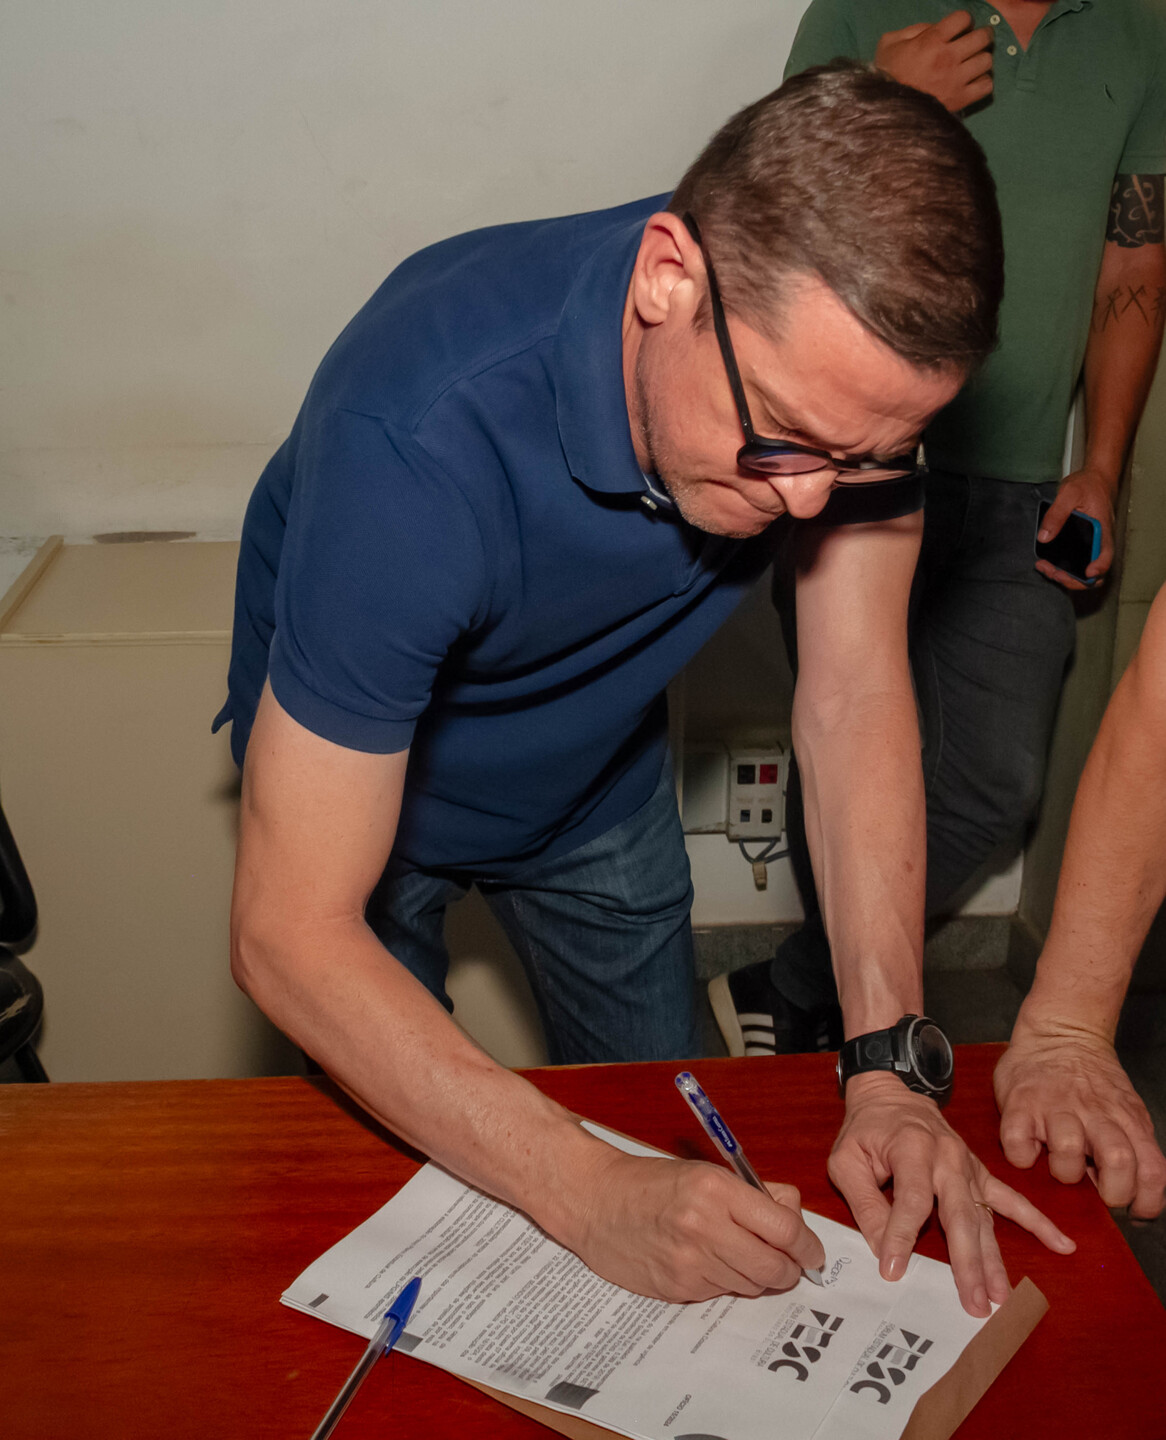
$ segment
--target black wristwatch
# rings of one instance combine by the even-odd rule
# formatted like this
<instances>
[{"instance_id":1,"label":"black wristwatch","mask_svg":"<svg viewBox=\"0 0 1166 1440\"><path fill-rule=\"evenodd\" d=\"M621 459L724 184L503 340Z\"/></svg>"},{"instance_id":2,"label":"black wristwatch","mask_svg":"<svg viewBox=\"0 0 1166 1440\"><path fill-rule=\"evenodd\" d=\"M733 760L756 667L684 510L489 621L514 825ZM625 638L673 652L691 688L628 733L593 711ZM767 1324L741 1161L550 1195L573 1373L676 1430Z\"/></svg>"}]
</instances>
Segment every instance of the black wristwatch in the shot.
<instances>
[{"instance_id":1,"label":"black wristwatch","mask_svg":"<svg viewBox=\"0 0 1166 1440\"><path fill-rule=\"evenodd\" d=\"M935 1022L927 1017L906 1014L891 1028L860 1035L844 1043L838 1055L837 1070L840 1092L844 1093L847 1081L857 1074L882 1070L895 1074L913 1091L930 1096L942 1106L951 1095L954 1068L952 1047L945 1034Z\"/></svg>"}]
</instances>

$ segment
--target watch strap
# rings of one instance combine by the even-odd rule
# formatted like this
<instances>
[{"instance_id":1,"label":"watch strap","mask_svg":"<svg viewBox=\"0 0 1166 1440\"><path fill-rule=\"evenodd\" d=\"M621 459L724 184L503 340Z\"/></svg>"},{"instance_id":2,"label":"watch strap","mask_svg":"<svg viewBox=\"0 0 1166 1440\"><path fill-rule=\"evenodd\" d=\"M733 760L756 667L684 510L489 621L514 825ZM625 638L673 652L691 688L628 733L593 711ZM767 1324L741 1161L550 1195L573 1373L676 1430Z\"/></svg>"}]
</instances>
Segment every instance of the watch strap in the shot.
<instances>
[{"instance_id":1,"label":"watch strap","mask_svg":"<svg viewBox=\"0 0 1166 1440\"><path fill-rule=\"evenodd\" d=\"M950 1045L940 1029L929 1017L906 1014L890 1029L864 1033L845 1042L839 1051L837 1070L840 1092L844 1094L848 1080L859 1074L882 1071L894 1074L911 1090L935 1099L941 1106L951 1094L951 1076L950 1061L946 1083L938 1083L928 1078L918 1067L911 1049L911 1037L916 1026L933 1027L942 1037L950 1055Z\"/></svg>"},{"instance_id":2,"label":"watch strap","mask_svg":"<svg viewBox=\"0 0 1166 1440\"><path fill-rule=\"evenodd\" d=\"M846 1041L841 1048L839 1069L843 1082L855 1074L877 1070L898 1071L902 1066L896 1063L896 1029L888 1029L860 1035Z\"/></svg>"}]
</instances>

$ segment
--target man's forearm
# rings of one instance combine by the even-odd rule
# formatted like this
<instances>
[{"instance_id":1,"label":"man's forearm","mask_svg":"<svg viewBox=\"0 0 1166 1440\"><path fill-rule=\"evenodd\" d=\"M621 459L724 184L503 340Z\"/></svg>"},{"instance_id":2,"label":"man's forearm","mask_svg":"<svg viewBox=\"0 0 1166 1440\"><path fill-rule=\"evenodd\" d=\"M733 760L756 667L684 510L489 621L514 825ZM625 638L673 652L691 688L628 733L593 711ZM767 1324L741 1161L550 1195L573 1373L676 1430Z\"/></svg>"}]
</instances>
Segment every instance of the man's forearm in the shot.
<instances>
[{"instance_id":1,"label":"man's forearm","mask_svg":"<svg viewBox=\"0 0 1166 1440\"><path fill-rule=\"evenodd\" d=\"M797 555L797 613L799 670L793 708L794 744L803 781L807 835L848 1036L886 1027L922 1005L921 970L926 851L925 812L918 726L907 648L908 602L922 534L922 516L916 515L870 527L809 528L800 538Z\"/></svg>"},{"instance_id":2,"label":"man's forearm","mask_svg":"<svg viewBox=\"0 0 1166 1440\"><path fill-rule=\"evenodd\" d=\"M893 1025L905 1013L922 1013L922 953L924 805L918 734L909 685L904 692L859 700L852 724L801 733L802 752L812 755L813 800L807 799L807 829L812 838L843 829L836 842L819 843L816 860L826 878L823 898L848 1037ZM845 1087L846 1116L829 1161L829 1175L849 1201L859 1227L879 1259L880 1275L894 1281L906 1273L916 1237L938 1198L940 1222L947 1234L960 1301L971 1314L983 1316L1008 1294L1008 1281L990 1226L982 1226L978 1204L1015 1220L1064 1253L1073 1243L1021 1197L994 1178L966 1148L931 1099L908 1088L896 1075L873 1071L851 1077ZM854 778L845 790L829 785L826 772L833 767ZM893 1181L893 1202L883 1191L888 1177Z\"/></svg>"},{"instance_id":3,"label":"man's forearm","mask_svg":"<svg viewBox=\"0 0 1166 1440\"><path fill-rule=\"evenodd\" d=\"M925 887L925 809L919 736L907 647L909 597L923 530L921 514L874 526L808 527L799 535L797 551L797 623L799 671L794 703L794 742L803 779L806 825L848 1037L892 1026L903 1014L922 1011L922 948ZM1020 1197L994 1179L963 1146L932 1099L915 1093L891 1074L855 1075L846 1085L846 1117L830 1158L829 1173L847 1199L886 1279L904 1275L916 1237L938 1197L940 1220L947 1232L960 1299L970 1313L987 1316L990 1300L1003 1300L1009 1283L990 1229L979 1222L976 1201L1017 1220L1054 1247L1073 1245ZM893 1204L882 1191L889 1177L895 1182Z\"/></svg>"},{"instance_id":4,"label":"man's forearm","mask_svg":"<svg viewBox=\"0 0 1166 1440\"><path fill-rule=\"evenodd\" d=\"M463 1179L521 1209L604 1277L655 1298L685 1302L727 1292L753 1294L795 1283L799 1266L820 1266L823 1250L802 1219L793 1192L762 1197L721 1166L630 1157L590 1136L571 1116L525 1080L497 1065L464 1035L433 996L384 949L363 920L367 902L392 848L407 775L408 751L385 755L347 750L301 727L267 688L259 705L245 764L231 924L233 977L267 1014L378 1120Z\"/></svg>"},{"instance_id":5,"label":"man's forearm","mask_svg":"<svg viewBox=\"0 0 1166 1440\"><path fill-rule=\"evenodd\" d=\"M795 1284L803 1267L816 1268L825 1260L820 1242L804 1223L796 1190L778 1184L761 1196L725 1168L705 1163L629 1156L586 1133L576 1119L523 1078L497 1065L469 1041L430 994L389 955L360 921L307 927L293 935L268 914L267 922L236 919L234 952L236 977L263 1008L367 1110L400 1136L462 1179L529 1214L539 1226L605 1278L652 1298L676 1302L703 1300L726 1293L756 1295Z\"/></svg>"},{"instance_id":6,"label":"man's forearm","mask_svg":"<svg viewBox=\"0 0 1166 1440\"><path fill-rule=\"evenodd\" d=\"M803 786L807 833L848 1036L891 1026L905 1013L921 1013L923 925L925 878L925 810L917 717L908 680L897 688L864 697L846 696L836 713L809 712L795 701L794 734Z\"/></svg>"},{"instance_id":7,"label":"man's forearm","mask_svg":"<svg viewBox=\"0 0 1166 1440\"><path fill-rule=\"evenodd\" d=\"M567 1229L563 1203L576 1193L580 1166L599 1144L535 1087L494 1062L467 1037L423 986L387 953L360 918L290 933L260 907L247 919L245 900L237 906L233 949L236 978L261 1008L384 1126L463 1179L528 1212L558 1239Z\"/></svg>"},{"instance_id":8,"label":"man's forearm","mask_svg":"<svg viewBox=\"0 0 1166 1440\"><path fill-rule=\"evenodd\" d=\"M1166 593L1153 605L1140 648L1112 698L1084 772L1075 799L1049 935L1017 1027L1078 1028L1111 1041L1138 950L1166 890L1166 692Z\"/></svg>"},{"instance_id":9,"label":"man's forearm","mask_svg":"<svg viewBox=\"0 0 1166 1440\"><path fill-rule=\"evenodd\" d=\"M407 775L408 752L380 755L351 751L318 737L295 721L267 688L259 705L245 763L231 923L231 961L235 979L269 1017L384 1125L464 1178L523 1208L546 1201L536 1218L554 1232L564 1221L553 1207L572 1188L560 1186L556 1166L575 1166L596 1143L531 1086L496 1064L467 1038L433 996L384 949L364 921L365 904L391 849Z\"/></svg>"},{"instance_id":10,"label":"man's forearm","mask_svg":"<svg viewBox=\"0 0 1166 1440\"><path fill-rule=\"evenodd\" d=\"M1166 252L1161 242L1125 246L1112 239L1106 243L1098 281L1084 367L1086 412L1086 450L1084 467L1104 476L1115 495L1127 454L1151 384L1161 346L1166 305ZM1157 181L1160 196L1161 177L1147 177L1147 181ZM1133 181L1140 177L1121 177Z\"/></svg>"}]
</instances>

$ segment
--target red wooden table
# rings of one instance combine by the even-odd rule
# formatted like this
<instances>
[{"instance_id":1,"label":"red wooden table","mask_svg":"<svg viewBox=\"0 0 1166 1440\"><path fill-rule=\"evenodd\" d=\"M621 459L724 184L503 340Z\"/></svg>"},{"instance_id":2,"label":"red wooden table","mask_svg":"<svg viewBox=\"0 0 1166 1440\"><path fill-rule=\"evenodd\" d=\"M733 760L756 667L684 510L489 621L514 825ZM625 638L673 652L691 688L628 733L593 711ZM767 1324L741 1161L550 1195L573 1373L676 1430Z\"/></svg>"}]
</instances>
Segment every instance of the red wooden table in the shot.
<instances>
[{"instance_id":1,"label":"red wooden table","mask_svg":"<svg viewBox=\"0 0 1166 1440\"><path fill-rule=\"evenodd\" d=\"M278 1304L279 1294L306 1265L384 1203L415 1170L420 1160L369 1121L325 1081L265 1080L0 1087L0 1435L6 1440L89 1440L96 1437L231 1440L309 1436L365 1342ZM999 1152L989 1076L1000 1046L961 1047L950 1119L986 1162L1009 1179L1079 1242L1075 1257L1056 1257L1006 1221L997 1224L1011 1278L1028 1274L1051 1301L1050 1312L959 1431L960 1439L1049 1436L1149 1440L1166 1438L1166 1314L1090 1184L1067 1188L1052 1181L1043 1162L1031 1172L1011 1172ZM825 1176L825 1159L841 1115L829 1056L703 1061L692 1066L731 1122L761 1174L797 1183L806 1206L843 1222L850 1217ZM376 1368L342 1421L337 1437L540 1437L550 1433L441 1371L396 1354ZM672 1083L676 1065L651 1064L529 1071L537 1086L576 1111L678 1154L714 1158ZM942 1237L932 1223L919 1244L924 1253L946 1259Z\"/></svg>"}]
</instances>

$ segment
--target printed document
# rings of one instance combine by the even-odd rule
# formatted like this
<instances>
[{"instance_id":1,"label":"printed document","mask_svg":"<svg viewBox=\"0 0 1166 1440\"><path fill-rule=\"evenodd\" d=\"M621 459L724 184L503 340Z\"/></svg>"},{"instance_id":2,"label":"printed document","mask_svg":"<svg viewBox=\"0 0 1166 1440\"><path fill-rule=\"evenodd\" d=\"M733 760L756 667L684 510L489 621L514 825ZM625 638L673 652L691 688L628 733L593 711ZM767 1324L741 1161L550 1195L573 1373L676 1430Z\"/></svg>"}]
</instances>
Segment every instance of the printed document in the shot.
<instances>
[{"instance_id":1,"label":"printed document","mask_svg":"<svg viewBox=\"0 0 1166 1440\"><path fill-rule=\"evenodd\" d=\"M392 1200L309 1267L282 1296L284 1303L370 1339L390 1302L414 1274L423 1277L420 1298L397 1349L459 1375L644 1440L889 1440L900 1435L918 1397L949 1369L984 1322L967 1314L960 1305L949 1265L914 1255L904 1278L892 1284L878 1277L877 1262L859 1232L806 1211L805 1218L825 1246L824 1288L803 1279L790 1291L753 1298L721 1297L704 1303L670 1304L636 1295L600 1278L521 1214L427 1164ZM589 1124L593 1134L634 1153L659 1154Z\"/></svg>"}]
</instances>

